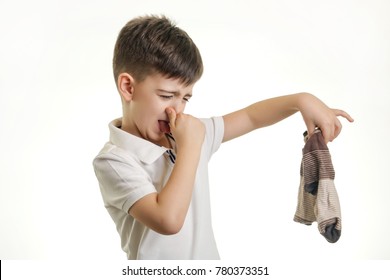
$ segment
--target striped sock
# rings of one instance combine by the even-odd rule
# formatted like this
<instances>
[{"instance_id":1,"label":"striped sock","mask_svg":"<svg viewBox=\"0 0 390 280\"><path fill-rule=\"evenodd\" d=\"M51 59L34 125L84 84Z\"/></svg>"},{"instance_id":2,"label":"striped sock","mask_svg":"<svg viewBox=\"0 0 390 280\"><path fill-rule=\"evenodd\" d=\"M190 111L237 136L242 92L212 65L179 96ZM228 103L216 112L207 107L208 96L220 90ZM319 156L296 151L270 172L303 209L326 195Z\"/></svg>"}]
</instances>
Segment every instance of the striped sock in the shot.
<instances>
[{"instance_id":1,"label":"striped sock","mask_svg":"<svg viewBox=\"0 0 390 280\"><path fill-rule=\"evenodd\" d=\"M305 145L303 149L303 156L301 164L300 173L301 178L298 195L298 203L294 219L294 221L308 225L315 221L317 222L320 233L325 237L327 241L332 243L337 242L341 234L341 214L338 196L334 184L335 172L332 163L330 154L323 137L321 131L317 129L311 137L307 140L307 133L304 134L305 138Z\"/></svg>"}]
</instances>

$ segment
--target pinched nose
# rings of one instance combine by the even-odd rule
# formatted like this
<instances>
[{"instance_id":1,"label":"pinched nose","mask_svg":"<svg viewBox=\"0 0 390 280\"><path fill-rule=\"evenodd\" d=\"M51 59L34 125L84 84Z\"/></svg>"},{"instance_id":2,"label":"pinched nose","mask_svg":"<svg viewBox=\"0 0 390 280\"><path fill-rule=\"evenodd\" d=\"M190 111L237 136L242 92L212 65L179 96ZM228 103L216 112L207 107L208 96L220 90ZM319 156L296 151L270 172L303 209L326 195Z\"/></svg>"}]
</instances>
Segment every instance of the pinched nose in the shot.
<instances>
[{"instance_id":1,"label":"pinched nose","mask_svg":"<svg viewBox=\"0 0 390 280\"><path fill-rule=\"evenodd\" d=\"M183 113L186 105L186 102L179 98L174 98L171 102L167 108L172 108L176 113L177 114Z\"/></svg>"}]
</instances>

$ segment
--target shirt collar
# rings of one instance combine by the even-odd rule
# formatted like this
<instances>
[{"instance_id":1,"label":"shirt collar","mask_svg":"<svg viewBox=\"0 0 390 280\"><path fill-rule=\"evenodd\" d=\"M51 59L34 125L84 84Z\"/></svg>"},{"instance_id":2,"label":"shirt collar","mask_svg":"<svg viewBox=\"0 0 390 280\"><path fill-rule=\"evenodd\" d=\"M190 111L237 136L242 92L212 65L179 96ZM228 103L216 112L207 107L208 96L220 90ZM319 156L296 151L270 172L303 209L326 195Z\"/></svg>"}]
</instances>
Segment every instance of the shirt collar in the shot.
<instances>
[{"instance_id":1,"label":"shirt collar","mask_svg":"<svg viewBox=\"0 0 390 280\"><path fill-rule=\"evenodd\" d=\"M113 121L109 124L110 136L110 142L122 149L133 154L138 158L144 163L149 164L153 163L155 161L169 149L159 146L151 142L139 137L133 135L120 129L122 123L122 119L120 118Z\"/></svg>"}]
</instances>

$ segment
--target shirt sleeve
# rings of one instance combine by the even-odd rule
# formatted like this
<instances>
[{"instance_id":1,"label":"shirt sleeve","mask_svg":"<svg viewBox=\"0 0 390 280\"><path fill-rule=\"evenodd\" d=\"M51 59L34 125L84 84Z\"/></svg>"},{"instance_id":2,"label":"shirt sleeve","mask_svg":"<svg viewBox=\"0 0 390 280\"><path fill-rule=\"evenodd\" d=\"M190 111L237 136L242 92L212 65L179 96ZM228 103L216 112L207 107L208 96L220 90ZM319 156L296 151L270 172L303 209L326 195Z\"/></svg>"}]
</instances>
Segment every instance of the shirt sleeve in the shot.
<instances>
[{"instance_id":1,"label":"shirt sleeve","mask_svg":"<svg viewBox=\"0 0 390 280\"><path fill-rule=\"evenodd\" d=\"M201 119L205 126L206 130L205 142L206 146L208 159L210 159L213 154L218 150L222 142L224 133L224 125L223 118L221 117L212 117L214 118L205 119Z\"/></svg>"},{"instance_id":2,"label":"shirt sleeve","mask_svg":"<svg viewBox=\"0 0 390 280\"><path fill-rule=\"evenodd\" d=\"M93 164L95 173L98 180L102 195L105 205L121 209L127 213L131 206L138 200L148 194L156 192L156 190L149 176L136 162L121 157L111 153L107 153L99 156L94 159Z\"/></svg>"}]
</instances>

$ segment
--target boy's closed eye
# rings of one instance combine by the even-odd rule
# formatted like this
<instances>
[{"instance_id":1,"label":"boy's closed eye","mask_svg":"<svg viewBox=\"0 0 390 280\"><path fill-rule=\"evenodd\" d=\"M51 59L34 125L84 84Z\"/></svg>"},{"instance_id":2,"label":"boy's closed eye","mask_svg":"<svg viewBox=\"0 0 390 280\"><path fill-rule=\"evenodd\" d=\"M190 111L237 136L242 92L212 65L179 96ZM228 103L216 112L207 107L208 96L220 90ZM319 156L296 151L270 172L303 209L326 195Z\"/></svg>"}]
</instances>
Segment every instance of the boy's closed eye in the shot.
<instances>
[{"instance_id":1,"label":"boy's closed eye","mask_svg":"<svg viewBox=\"0 0 390 280\"><path fill-rule=\"evenodd\" d=\"M173 98L175 96L173 95L159 95L161 98L166 99L168 100ZM189 102L191 97L192 96L186 96L184 98L183 96L183 100L186 102Z\"/></svg>"},{"instance_id":2,"label":"boy's closed eye","mask_svg":"<svg viewBox=\"0 0 390 280\"><path fill-rule=\"evenodd\" d=\"M165 99L169 99L173 98L173 95L158 95L162 98Z\"/></svg>"}]
</instances>

